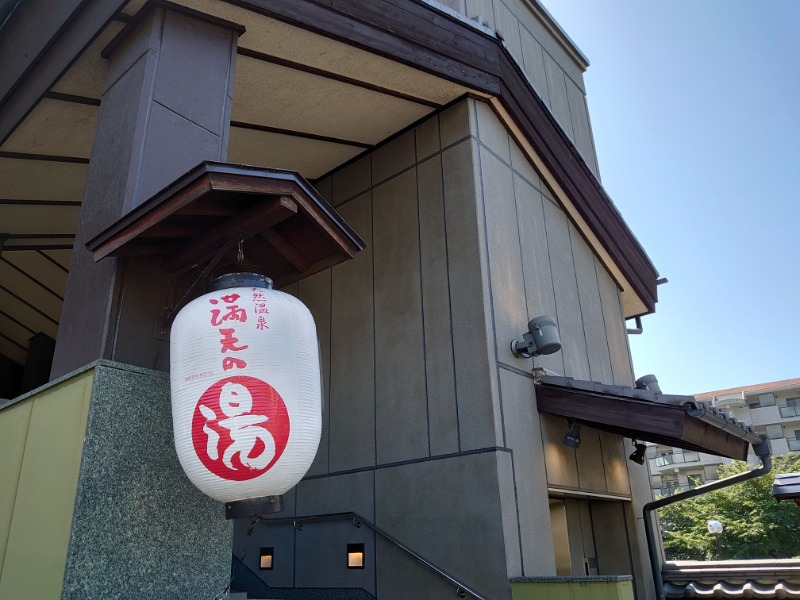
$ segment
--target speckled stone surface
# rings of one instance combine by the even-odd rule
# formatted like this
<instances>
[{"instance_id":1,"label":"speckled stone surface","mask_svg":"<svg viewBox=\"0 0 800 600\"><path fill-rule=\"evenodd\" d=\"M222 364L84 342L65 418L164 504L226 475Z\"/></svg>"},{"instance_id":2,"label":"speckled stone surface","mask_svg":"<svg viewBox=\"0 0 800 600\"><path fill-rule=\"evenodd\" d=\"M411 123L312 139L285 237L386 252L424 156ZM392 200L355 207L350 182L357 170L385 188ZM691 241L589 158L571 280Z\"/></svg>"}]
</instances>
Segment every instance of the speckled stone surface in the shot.
<instances>
[{"instance_id":1,"label":"speckled stone surface","mask_svg":"<svg viewBox=\"0 0 800 600\"><path fill-rule=\"evenodd\" d=\"M174 600L212 598L224 589L230 579L232 523L224 519L223 504L205 496L192 485L183 473L174 450L168 375L103 360L96 369L66 568L62 600L153 598Z\"/></svg>"}]
</instances>

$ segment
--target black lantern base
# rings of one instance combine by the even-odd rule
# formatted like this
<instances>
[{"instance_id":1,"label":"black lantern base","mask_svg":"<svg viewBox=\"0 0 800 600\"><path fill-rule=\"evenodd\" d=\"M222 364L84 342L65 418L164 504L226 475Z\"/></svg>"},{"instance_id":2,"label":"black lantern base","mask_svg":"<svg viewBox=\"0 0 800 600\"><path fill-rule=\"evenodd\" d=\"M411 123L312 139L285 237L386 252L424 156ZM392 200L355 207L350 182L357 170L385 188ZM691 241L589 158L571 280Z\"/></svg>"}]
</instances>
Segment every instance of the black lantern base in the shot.
<instances>
[{"instance_id":1,"label":"black lantern base","mask_svg":"<svg viewBox=\"0 0 800 600\"><path fill-rule=\"evenodd\" d=\"M282 495L263 496L265 497L252 498L230 502L225 504L225 515L226 519L246 518L266 515L281 512L283 511L283 499Z\"/></svg>"}]
</instances>

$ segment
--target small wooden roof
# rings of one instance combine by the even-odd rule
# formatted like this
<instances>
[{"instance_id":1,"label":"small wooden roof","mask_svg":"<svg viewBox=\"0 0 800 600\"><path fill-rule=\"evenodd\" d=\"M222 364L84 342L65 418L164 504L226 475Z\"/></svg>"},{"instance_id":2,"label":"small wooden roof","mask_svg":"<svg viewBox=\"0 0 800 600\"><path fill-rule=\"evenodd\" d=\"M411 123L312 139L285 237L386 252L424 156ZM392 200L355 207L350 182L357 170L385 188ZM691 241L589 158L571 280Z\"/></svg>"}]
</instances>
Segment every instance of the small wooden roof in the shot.
<instances>
[{"instance_id":1,"label":"small wooden roof","mask_svg":"<svg viewBox=\"0 0 800 600\"><path fill-rule=\"evenodd\" d=\"M565 418L593 428L607 431L635 439L742 460L747 460L749 443L759 442L760 438L749 431L722 418L701 418L705 412L689 401L684 405L667 404L610 393L597 392L560 385L559 379L566 378L543 377L540 384L536 386L536 399L539 412Z\"/></svg>"},{"instance_id":2,"label":"small wooden roof","mask_svg":"<svg viewBox=\"0 0 800 600\"><path fill-rule=\"evenodd\" d=\"M165 270L176 275L194 268L206 268L210 264L218 264L227 256L235 260L241 246L246 262L260 266L279 288L351 258L365 247L364 242L302 176L291 171L204 161L86 243L95 261L111 256L163 255Z\"/></svg>"}]
</instances>

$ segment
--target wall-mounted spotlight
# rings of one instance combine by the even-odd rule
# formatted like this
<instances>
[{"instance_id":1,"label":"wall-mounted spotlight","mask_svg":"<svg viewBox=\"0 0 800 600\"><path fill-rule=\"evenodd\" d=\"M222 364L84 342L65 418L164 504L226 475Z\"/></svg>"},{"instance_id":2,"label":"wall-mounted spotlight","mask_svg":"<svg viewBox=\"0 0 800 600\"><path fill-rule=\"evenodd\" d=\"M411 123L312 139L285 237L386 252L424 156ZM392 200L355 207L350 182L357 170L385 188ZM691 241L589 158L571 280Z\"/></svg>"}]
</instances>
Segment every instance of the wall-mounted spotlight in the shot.
<instances>
[{"instance_id":1,"label":"wall-mounted spotlight","mask_svg":"<svg viewBox=\"0 0 800 600\"><path fill-rule=\"evenodd\" d=\"M353 544L347 544L347 569L365 569L365 545L362 543L355 543Z\"/></svg>"},{"instance_id":2,"label":"wall-mounted spotlight","mask_svg":"<svg viewBox=\"0 0 800 600\"><path fill-rule=\"evenodd\" d=\"M553 354L561 349L561 344L556 321L554 317L548 315L544 315L530 320L528 324L528 332L523 334L523 341L515 340L511 342L511 350L515 357L519 357L530 358L542 355Z\"/></svg>"},{"instance_id":3,"label":"wall-mounted spotlight","mask_svg":"<svg viewBox=\"0 0 800 600\"><path fill-rule=\"evenodd\" d=\"M647 447L644 443L641 443L634 439L632 440L635 450L629 457L630 460L640 465L643 465L645 460L645 455Z\"/></svg>"},{"instance_id":4,"label":"wall-mounted spotlight","mask_svg":"<svg viewBox=\"0 0 800 600\"><path fill-rule=\"evenodd\" d=\"M273 570L274 547L266 547L260 549L259 558L259 568L262 570Z\"/></svg>"},{"instance_id":5,"label":"wall-mounted spotlight","mask_svg":"<svg viewBox=\"0 0 800 600\"><path fill-rule=\"evenodd\" d=\"M635 384L637 389L646 390L652 392L661 393L661 389L656 376L652 374L648 374L641 377L636 380Z\"/></svg>"},{"instance_id":6,"label":"wall-mounted spotlight","mask_svg":"<svg viewBox=\"0 0 800 600\"><path fill-rule=\"evenodd\" d=\"M574 448L578 448L581 443L581 426L578 422L569 421L570 429L563 440L563 444L569 447Z\"/></svg>"}]
</instances>

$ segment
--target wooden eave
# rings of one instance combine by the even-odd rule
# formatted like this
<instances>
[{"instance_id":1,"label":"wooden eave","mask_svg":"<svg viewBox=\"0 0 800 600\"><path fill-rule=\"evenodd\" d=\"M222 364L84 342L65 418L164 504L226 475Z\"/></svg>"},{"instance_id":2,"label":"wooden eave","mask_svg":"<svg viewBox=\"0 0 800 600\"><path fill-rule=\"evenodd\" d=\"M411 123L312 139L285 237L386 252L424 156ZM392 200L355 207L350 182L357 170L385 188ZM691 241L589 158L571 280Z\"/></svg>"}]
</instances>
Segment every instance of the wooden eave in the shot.
<instances>
[{"instance_id":1,"label":"wooden eave","mask_svg":"<svg viewBox=\"0 0 800 600\"><path fill-rule=\"evenodd\" d=\"M95 261L111 256L159 255L164 257L164 267L170 273L179 274L221 259L227 255L235 259L241 245L245 263L257 263L281 287L351 258L366 246L364 242L301 175L289 171L204 161L86 243Z\"/></svg>"},{"instance_id":2,"label":"wooden eave","mask_svg":"<svg viewBox=\"0 0 800 600\"><path fill-rule=\"evenodd\" d=\"M654 312L657 299L657 271L598 181L500 40L419 0L327 0L323 2L308 0L227 0L227 2L436 75L497 99L574 205L577 212L631 287L642 308L627 318ZM70 10L63 10L61 27L51 26L43 31L54 31L48 40L26 39L26 29L15 25L22 22L23 13L4 33L9 43L0 47L0 62L5 58L16 64L16 57L26 55L25 64L15 71L17 78L0 78L0 141L5 140L73 61L124 4L123 0L98 0L89 4L70 0ZM26 13L49 12L46 0L31 0L25 3Z\"/></svg>"},{"instance_id":3,"label":"wooden eave","mask_svg":"<svg viewBox=\"0 0 800 600\"><path fill-rule=\"evenodd\" d=\"M691 407L678 406L653 402L603 393L599 393L539 383L536 387L536 401L539 412L566 419L597 429L608 431L630 438L741 460L747 460L749 442L690 415Z\"/></svg>"}]
</instances>

